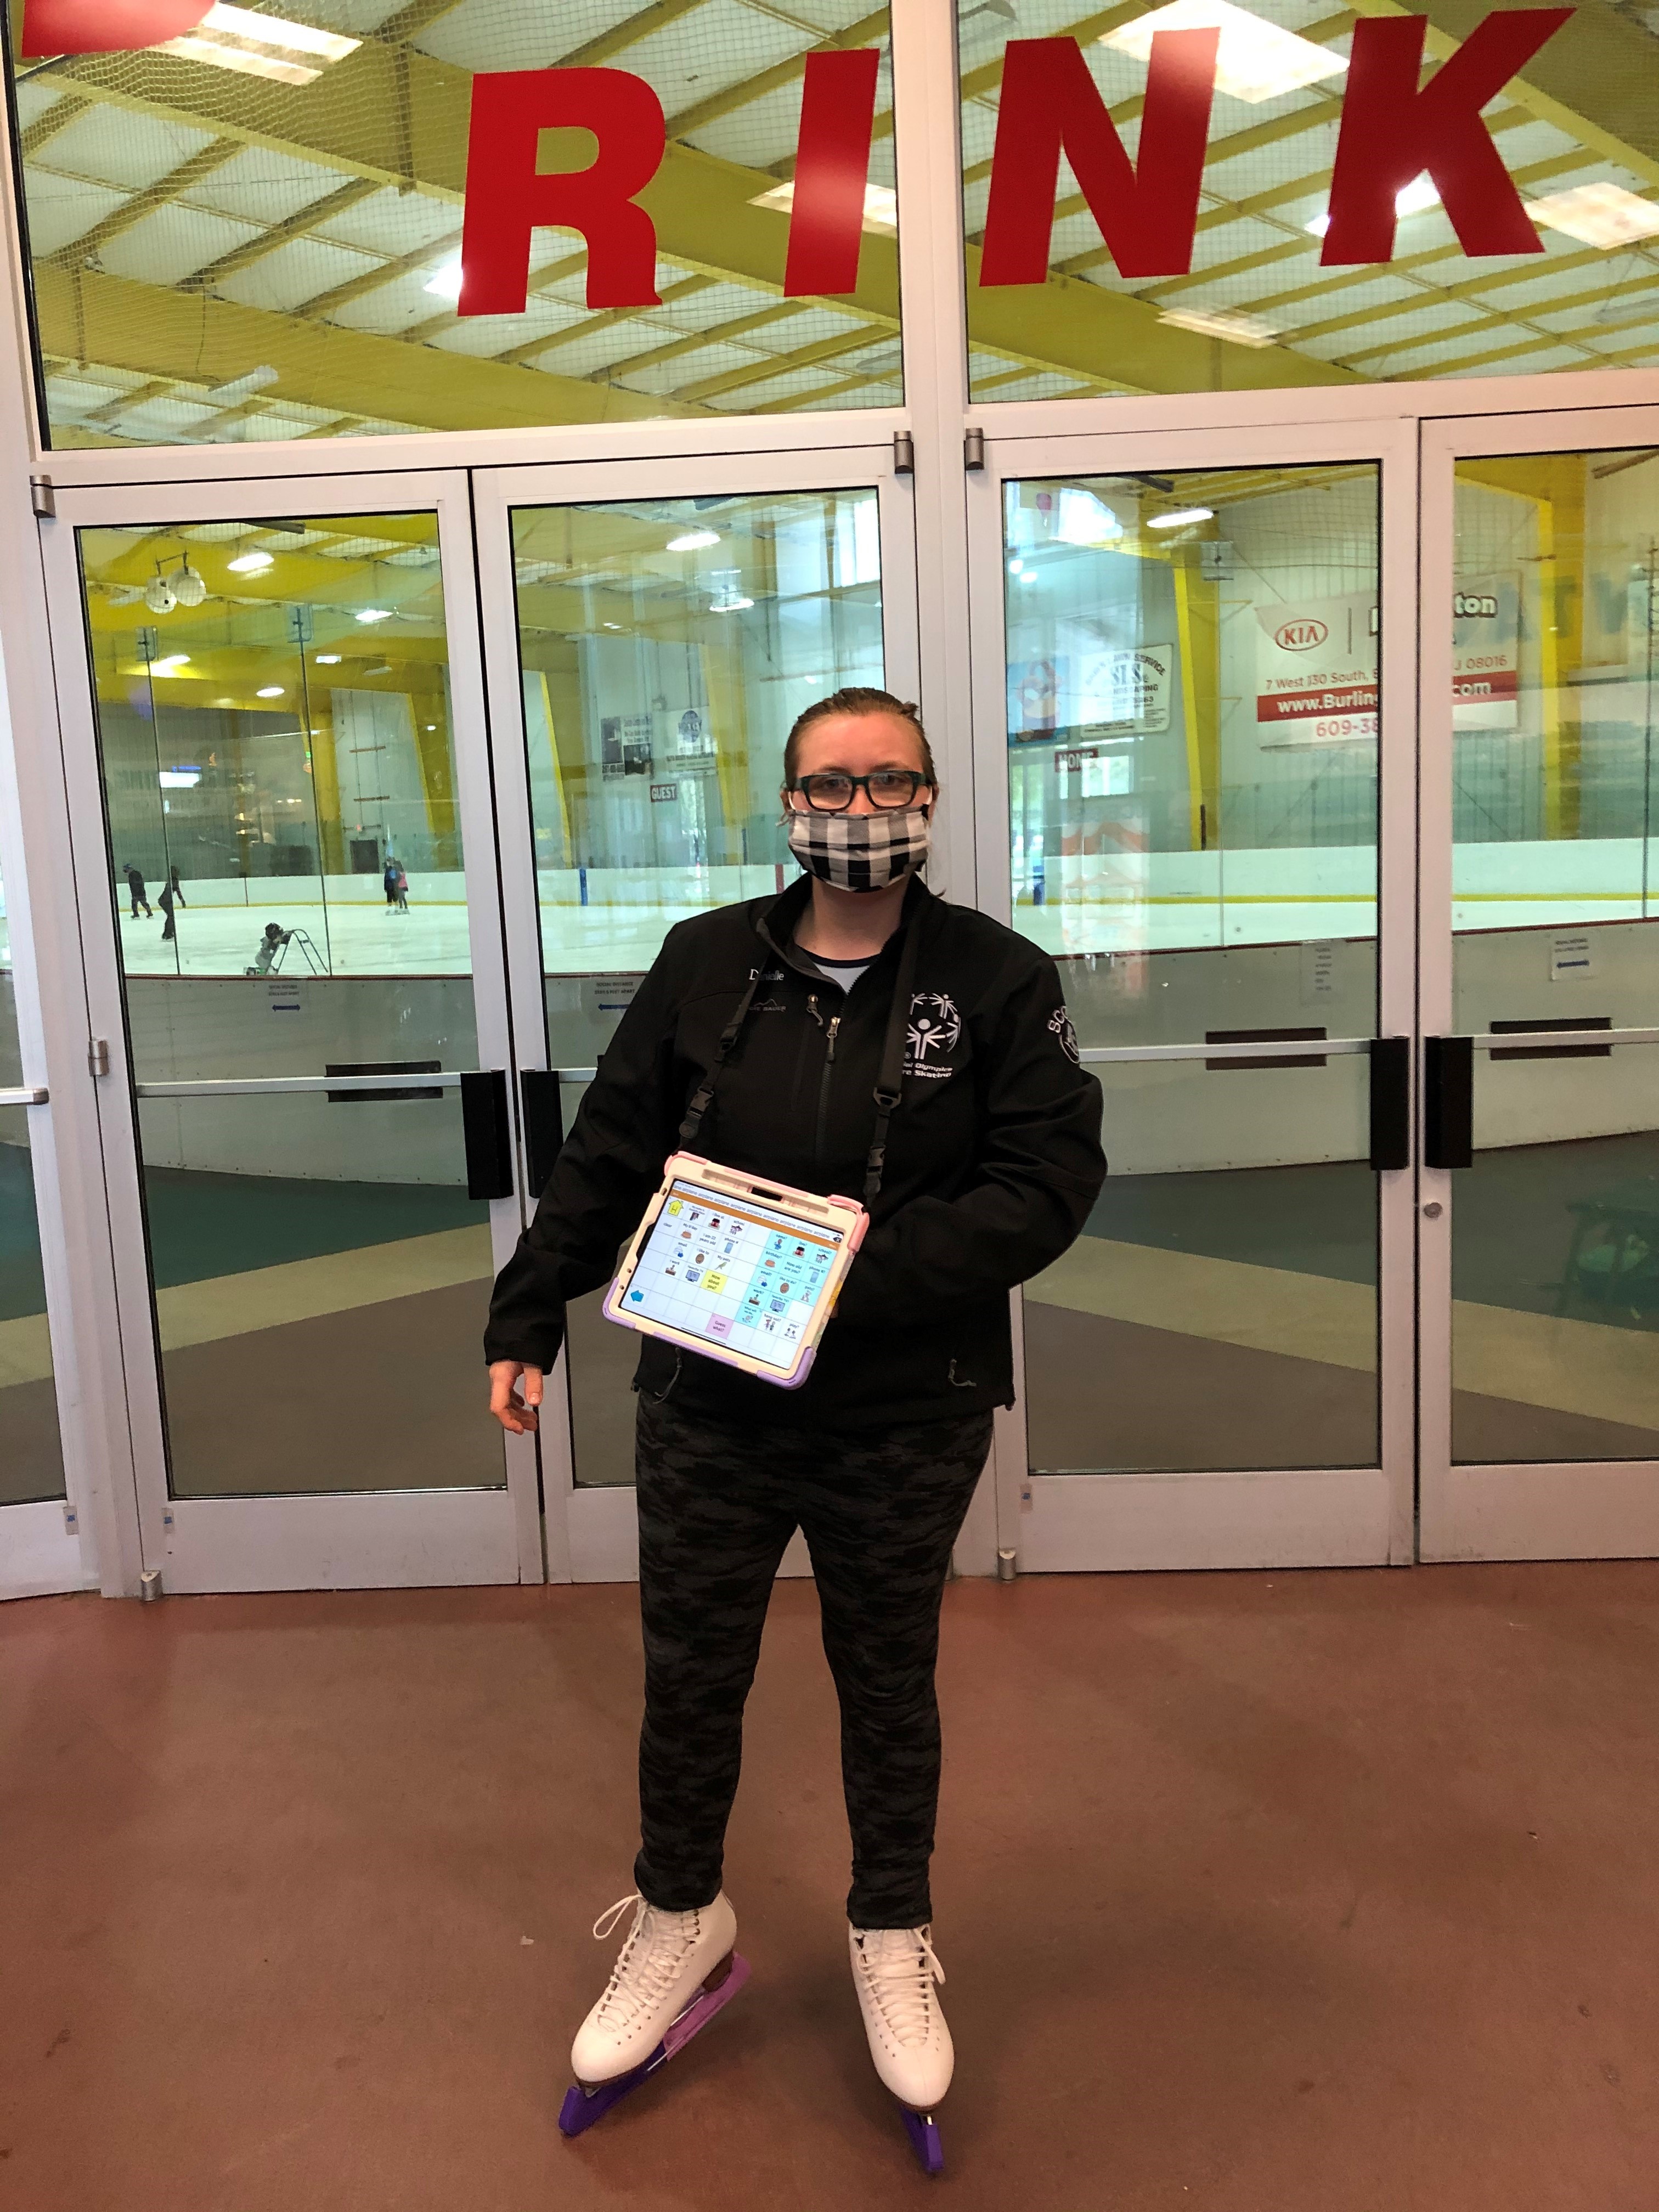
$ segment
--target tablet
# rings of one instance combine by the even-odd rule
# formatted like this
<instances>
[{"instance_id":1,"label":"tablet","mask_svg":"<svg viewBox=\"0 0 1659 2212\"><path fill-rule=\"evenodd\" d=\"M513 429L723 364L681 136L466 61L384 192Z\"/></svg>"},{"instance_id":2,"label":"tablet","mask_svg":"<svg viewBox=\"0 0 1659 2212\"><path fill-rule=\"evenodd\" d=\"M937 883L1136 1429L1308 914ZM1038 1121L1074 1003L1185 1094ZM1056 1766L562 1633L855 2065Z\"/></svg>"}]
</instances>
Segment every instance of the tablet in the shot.
<instances>
[{"instance_id":1,"label":"tablet","mask_svg":"<svg viewBox=\"0 0 1659 2212\"><path fill-rule=\"evenodd\" d=\"M803 1383L869 1218L861 1204L766 1182L679 1152L668 1159L663 1181L629 1248L602 1309L608 1318L789 1389Z\"/></svg>"}]
</instances>

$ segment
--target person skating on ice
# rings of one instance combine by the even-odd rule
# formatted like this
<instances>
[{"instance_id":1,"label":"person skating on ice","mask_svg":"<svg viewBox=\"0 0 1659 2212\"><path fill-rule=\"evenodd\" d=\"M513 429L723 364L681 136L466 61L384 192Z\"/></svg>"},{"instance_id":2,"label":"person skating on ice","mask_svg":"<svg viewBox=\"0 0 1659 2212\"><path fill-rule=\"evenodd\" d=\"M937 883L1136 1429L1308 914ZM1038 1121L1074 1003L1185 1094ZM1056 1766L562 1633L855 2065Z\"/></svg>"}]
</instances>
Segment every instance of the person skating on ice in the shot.
<instances>
[{"instance_id":1,"label":"person skating on ice","mask_svg":"<svg viewBox=\"0 0 1659 2212\"><path fill-rule=\"evenodd\" d=\"M143 873L134 864L123 864L122 872L128 887L131 906L131 919L139 919L141 906L144 918L153 918L152 909L147 896L147 886Z\"/></svg>"},{"instance_id":2,"label":"person skating on ice","mask_svg":"<svg viewBox=\"0 0 1659 2212\"><path fill-rule=\"evenodd\" d=\"M990 918L934 897L921 881L939 786L916 712L884 691L840 691L800 716L785 750L783 820L804 876L782 894L701 915L672 928L604 1055L528 1231L496 1283L485 1340L494 1414L510 1432L534 1430L568 1300L603 1285L653 1196L691 1100L714 1081L695 1149L734 1168L825 1194L866 1191L878 1073L902 962L909 967L907 1060L867 1232L805 1384L790 1392L647 1335L635 1377L640 1586L647 1677L640 1764L641 1839L631 1892L594 1926L599 1937L629 1920L613 1974L576 2035L571 2062L580 2084L612 2083L649 2058L672 2023L720 1977L736 1940L736 1915L721 1887L724 1832L739 1777L742 1715L778 1562L797 1526L808 1540L842 1719L842 1771L854 1853L848 1944L856 1994L878 2075L905 2106L928 2112L949 2087L954 2053L940 2003L928 1880L940 1764L934 1676L940 1603L952 1547L988 1454L994 1407L1013 1400L1008 1291L1058 1258L1081 1230L1103 1178L1099 1086L1082 1070L1054 963ZM718 1043L747 993L753 1008L721 1060Z\"/></svg>"}]
</instances>

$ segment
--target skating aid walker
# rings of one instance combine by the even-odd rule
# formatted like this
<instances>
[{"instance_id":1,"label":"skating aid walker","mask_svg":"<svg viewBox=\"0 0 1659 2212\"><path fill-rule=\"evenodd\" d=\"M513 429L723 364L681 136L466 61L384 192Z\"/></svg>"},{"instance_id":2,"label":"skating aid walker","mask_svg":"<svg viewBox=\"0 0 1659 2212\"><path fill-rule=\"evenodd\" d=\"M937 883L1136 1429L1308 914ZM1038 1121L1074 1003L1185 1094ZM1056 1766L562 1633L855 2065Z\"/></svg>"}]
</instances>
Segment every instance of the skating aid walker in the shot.
<instances>
[{"instance_id":1,"label":"skating aid walker","mask_svg":"<svg viewBox=\"0 0 1659 2212\"><path fill-rule=\"evenodd\" d=\"M746 1960L734 1950L723 1959L705 1980L696 1996L672 2021L647 2059L623 2074L592 2086L575 2081L567 2093L557 2120L560 2131L568 2138L580 2135L671 2061L686 2045L702 2031L739 1992L751 1972Z\"/></svg>"}]
</instances>

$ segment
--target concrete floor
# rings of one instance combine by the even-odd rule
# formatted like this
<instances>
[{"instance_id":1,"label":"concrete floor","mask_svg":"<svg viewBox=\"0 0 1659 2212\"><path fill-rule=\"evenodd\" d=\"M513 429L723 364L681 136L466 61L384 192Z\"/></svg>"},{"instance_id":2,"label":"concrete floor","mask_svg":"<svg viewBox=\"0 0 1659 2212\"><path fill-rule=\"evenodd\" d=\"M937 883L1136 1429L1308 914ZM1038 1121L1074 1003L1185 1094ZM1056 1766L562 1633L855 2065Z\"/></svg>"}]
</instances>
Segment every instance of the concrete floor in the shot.
<instances>
[{"instance_id":1,"label":"concrete floor","mask_svg":"<svg viewBox=\"0 0 1659 2212\"><path fill-rule=\"evenodd\" d=\"M574 2145L555 2132L569 2035L609 1960L586 1923L629 1886L639 1653L629 1588L167 1600L153 1609L77 1596L0 1607L0 2197L30 2212L416 2212L854 2207L950 2198L987 2211L1647 2212L1659 2199L1659 1563L960 1583L949 1591L942 1683L948 1741L936 1898L959 2071L945 2112L947 2176L926 2181L869 2067L845 1963L835 1723L808 1583L776 1592L726 1875L755 1977L746 1995L662 2077Z\"/></svg>"}]
</instances>

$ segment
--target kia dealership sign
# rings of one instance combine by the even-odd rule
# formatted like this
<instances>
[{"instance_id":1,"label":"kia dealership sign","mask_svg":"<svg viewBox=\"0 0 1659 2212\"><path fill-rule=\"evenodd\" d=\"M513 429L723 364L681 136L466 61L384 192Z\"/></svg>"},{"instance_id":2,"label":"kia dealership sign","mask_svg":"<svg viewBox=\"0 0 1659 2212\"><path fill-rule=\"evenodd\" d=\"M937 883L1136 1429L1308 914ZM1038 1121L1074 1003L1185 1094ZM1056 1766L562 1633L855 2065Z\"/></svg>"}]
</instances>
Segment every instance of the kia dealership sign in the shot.
<instances>
[{"instance_id":1,"label":"kia dealership sign","mask_svg":"<svg viewBox=\"0 0 1659 2212\"><path fill-rule=\"evenodd\" d=\"M1133 280L1189 274L1211 119L1220 31L1212 27L1162 30L1152 34L1136 156L1131 160L1074 37L1013 40L1006 45L978 282L981 287L1036 285L1047 280L1060 161L1067 160L1121 275ZM523 313L534 228L554 226L580 232L587 246L586 303L592 309L655 306L656 228L638 201L665 158L667 124L658 93L643 77L617 69L557 68L481 73L473 77L459 315ZM1427 23L1419 15L1360 17L1352 30L1321 260L1324 265L1386 263L1394 258L1397 195L1425 173L1468 257L1539 253L1544 249L1480 112L1570 18L1571 9L1506 9L1488 15L1425 82L1421 75ZM856 289L880 55L873 47L806 56L783 289L786 296L841 296ZM25 57L112 52L158 45L190 32L208 15L207 0L25 0L22 49ZM546 175L537 166L539 132L561 126L591 131L599 149L587 168Z\"/></svg>"}]
</instances>

